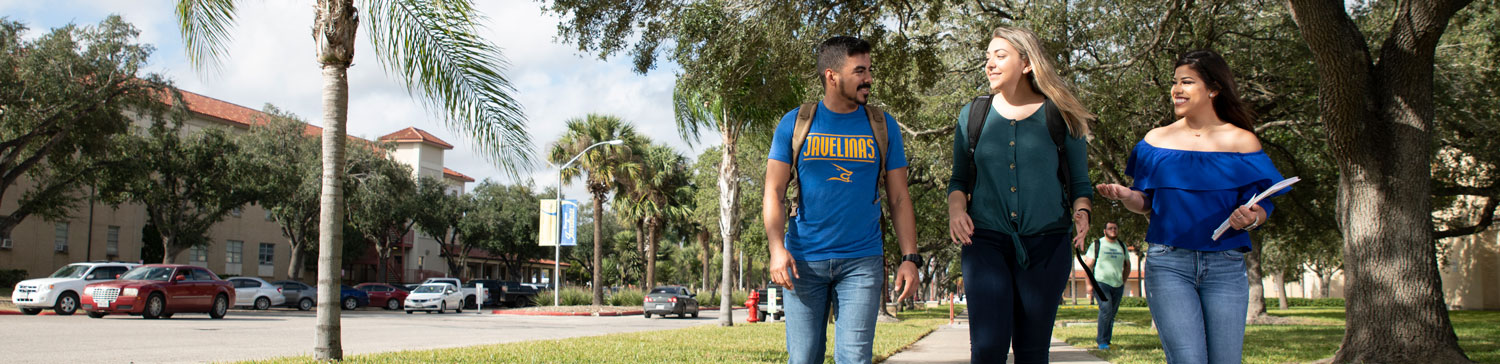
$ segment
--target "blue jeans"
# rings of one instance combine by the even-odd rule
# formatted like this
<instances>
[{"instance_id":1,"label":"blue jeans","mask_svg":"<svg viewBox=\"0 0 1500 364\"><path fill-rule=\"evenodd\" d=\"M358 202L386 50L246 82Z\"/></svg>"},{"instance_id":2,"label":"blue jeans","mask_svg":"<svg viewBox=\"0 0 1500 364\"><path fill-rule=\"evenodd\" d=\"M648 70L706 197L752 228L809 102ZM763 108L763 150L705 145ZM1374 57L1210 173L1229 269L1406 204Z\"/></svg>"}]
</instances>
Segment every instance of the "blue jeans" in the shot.
<instances>
[{"instance_id":1,"label":"blue jeans","mask_svg":"<svg viewBox=\"0 0 1500 364\"><path fill-rule=\"evenodd\" d=\"M785 298L786 342L790 363L823 363L826 346L826 333L831 304L838 313L835 325L835 344L834 357L836 363L870 363L883 279L885 274L882 255L870 257L816 261L795 261L798 276L792 278L793 289L789 289Z\"/></svg>"},{"instance_id":2,"label":"blue jeans","mask_svg":"<svg viewBox=\"0 0 1500 364\"><path fill-rule=\"evenodd\" d=\"M1233 250L1225 251L1198 251L1150 243L1144 268L1147 299L1168 363L1240 363L1248 302L1248 282L1242 252Z\"/></svg>"},{"instance_id":3,"label":"blue jeans","mask_svg":"<svg viewBox=\"0 0 1500 364\"><path fill-rule=\"evenodd\" d=\"M1108 297L1109 301L1101 301L1099 304L1099 310L1097 322L1097 329L1096 343L1100 345L1109 345L1111 342L1113 324L1123 296L1124 286L1116 287L1100 282L1099 287L1103 290L1102 294Z\"/></svg>"},{"instance_id":4,"label":"blue jeans","mask_svg":"<svg viewBox=\"0 0 1500 364\"><path fill-rule=\"evenodd\" d=\"M1049 352L1054 321L1072 264L1067 234L1057 234L1020 237L1030 257L1030 266L1024 270L1016 265L1014 242L1010 235L990 230L976 229L971 245L962 247L961 256L965 290L968 294L968 309L970 321L971 363L1004 363L1007 359L1007 354L1013 343L1016 363L1045 363L1049 361Z\"/></svg>"}]
</instances>

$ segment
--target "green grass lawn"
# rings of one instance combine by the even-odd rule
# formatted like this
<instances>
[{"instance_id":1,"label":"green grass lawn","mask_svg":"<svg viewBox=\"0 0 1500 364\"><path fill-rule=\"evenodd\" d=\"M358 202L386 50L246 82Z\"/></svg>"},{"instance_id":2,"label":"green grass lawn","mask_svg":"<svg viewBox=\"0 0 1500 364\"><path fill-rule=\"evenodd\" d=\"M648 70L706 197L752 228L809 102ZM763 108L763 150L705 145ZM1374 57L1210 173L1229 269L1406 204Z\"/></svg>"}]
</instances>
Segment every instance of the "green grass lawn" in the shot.
<instances>
[{"instance_id":1,"label":"green grass lawn","mask_svg":"<svg viewBox=\"0 0 1500 364\"><path fill-rule=\"evenodd\" d=\"M443 363L474 362L617 363L687 363L708 362L731 363L785 363L788 359L785 349L784 323L748 324L742 321L742 315L737 315L741 320L731 327L709 325L673 330L632 333L444 349L407 351L353 356L344 358L350 363L399 363L420 362ZM918 311L910 311L898 314L903 322L878 324L874 351L876 359L881 360L899 351L947 322L948 309L944 307ZM309 356L268 360L250 363L300 363L315 362ZM831 363L833 328L830 324L828 332L829 348L826 361Z\"/></svg>"},{"instance_id":2,"label":"green grass lawn","mask_svg":"<svg viewBox=\"0 0 1500 364\"><path fill-rule=\"evenodd\" d=\"M1344 310L1340 308L1295 308L1288 310L1269 310L1270 315L1305 319L1308 323L1299 325L1252 325L1247 327L1244 350L1244 363L1277 363L1314 361L1332 357L1341 342L1344 331ZM1135 324L1123 325L1117 323L1114 329L1111 350L1089 350L1094 354L1113 363L1158 363L1166 361L1156 334L1150 327L1150 311L1145 308L1122 307L1116 320ZM1471 360L1484 363L1500 362L1500 311L1452 311L1450 315L1462 347ZM1095 327L1057 327L1053 335L1077 347L1092 348L1096 346L1094 339L1097 332ZM1059 321L1094 321L1097 317L1096 308L1089 306L1065 306L1058 311Z\"/></svg>"}]
</instances>

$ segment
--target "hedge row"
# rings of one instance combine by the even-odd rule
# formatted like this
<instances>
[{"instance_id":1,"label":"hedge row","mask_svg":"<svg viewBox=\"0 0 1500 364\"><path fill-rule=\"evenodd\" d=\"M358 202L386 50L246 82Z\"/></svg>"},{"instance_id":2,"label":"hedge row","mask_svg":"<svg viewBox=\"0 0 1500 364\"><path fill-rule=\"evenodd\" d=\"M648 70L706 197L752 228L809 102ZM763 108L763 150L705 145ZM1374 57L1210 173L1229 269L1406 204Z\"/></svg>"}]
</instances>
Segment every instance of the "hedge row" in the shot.
<instances>
[{"instance_id":1,"label":"hedge row","mask_svg":"<svg viewBox=\"0 0 1500 364\"><path fill-rule=\"evenodd\" d=\"M8 294L13 291L14 285L24 280L28 279L29 274L27 270L23 269L10 269L8 270L0 270L0 289L3 289L0 294Z\"/></svg>"}]
</instances>

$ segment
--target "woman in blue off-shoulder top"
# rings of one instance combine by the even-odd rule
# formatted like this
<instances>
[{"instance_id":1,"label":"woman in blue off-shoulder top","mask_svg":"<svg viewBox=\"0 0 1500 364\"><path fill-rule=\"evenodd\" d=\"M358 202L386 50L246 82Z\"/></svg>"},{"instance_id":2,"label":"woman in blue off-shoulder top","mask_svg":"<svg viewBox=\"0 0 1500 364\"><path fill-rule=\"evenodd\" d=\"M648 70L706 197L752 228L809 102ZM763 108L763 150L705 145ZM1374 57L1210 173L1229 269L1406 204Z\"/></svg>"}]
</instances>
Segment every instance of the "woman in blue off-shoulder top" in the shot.
<instances>
[{"instance_id":1,"label":"woman in blue off-shoulder top","mask_svg":"<svg viewBox=\"0 0 1500 364\"><path fill-rule=\"evenodd\" d=\"M1171 124L1151 130L1134 148L1125 171L1135 180L1132 187L1104 183L1095 187L1098 195L1119 201L1130 211L1151 216L1146 238L1149 245L1144 270L1148 301L1168 363L1240 363L1248 298L1248 282L1242 255L1252 247L1248 232L1265 223L1273 209L1269 199L1248 207L1242 207L1255 195L1283 179L1261 147L1252 127L1253 117L1247 106L1239 99L1231 71L1221 56L1209 50L1189 51L1177 60L1171 90L1174 114L1181 118ZM1232 229L1216 239L1211 238L1215 229L1227 218Z\"/></svg>"}]
</instances>

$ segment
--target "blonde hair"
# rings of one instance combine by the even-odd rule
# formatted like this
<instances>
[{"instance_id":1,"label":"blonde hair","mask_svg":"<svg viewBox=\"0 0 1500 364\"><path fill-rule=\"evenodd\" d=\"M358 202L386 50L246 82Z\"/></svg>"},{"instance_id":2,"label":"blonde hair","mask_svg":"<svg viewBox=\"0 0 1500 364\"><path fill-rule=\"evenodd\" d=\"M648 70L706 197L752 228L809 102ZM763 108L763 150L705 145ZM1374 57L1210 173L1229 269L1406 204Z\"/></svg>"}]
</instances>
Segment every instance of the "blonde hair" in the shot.
<instances>
[{"instance_id":1,"label":"blonde hair","mask_svg":"<svg viewBox=\"0 0 1500 364\"><path fill-rule=\"evenodd\" d=\"M1039 39L1033 32L1024 28L1005 26L999 26L992 32L992 39L1005 39L1019 52L1022 59L1031 66L1032 71L1026 75L1033 90L1049 98L1060 110L1073 137L1085 137L1089 132L1087 120L1094 119L1095 115L1087 111L1083 105L1075 96L1068 85L1058 74L1050 58L1045 54ZM992 94L999 91L991 90Z\"/></svg>"}]
</instances>

